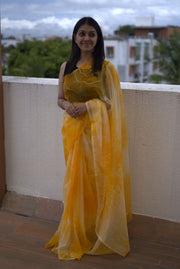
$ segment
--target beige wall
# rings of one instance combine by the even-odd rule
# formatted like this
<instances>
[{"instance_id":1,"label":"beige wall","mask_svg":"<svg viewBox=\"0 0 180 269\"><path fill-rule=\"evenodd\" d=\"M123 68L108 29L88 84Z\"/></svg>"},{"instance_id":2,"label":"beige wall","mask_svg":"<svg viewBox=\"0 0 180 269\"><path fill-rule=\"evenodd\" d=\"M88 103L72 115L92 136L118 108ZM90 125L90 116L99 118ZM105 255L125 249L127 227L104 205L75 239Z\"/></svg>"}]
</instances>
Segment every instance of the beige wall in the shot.
<instances>
[{"instance_id":1,"label":"beige wall","mask_svg":"<svg viewBox=\"0 0 180 269\"><path fill-rule=\"evenodd\" d=\"M129 143L131 174L132 197L133 213L176 221L180 221L180 212L179 208L180 202L180 104L180 86L138 84L122 83L123 94L125 103ZM65 168L61 132L63 112L57 107L58 81L55 79L44 79L9 77L3 77L4 91L5 133L7 187L9 191L14 191L20 194L30 195L60 200L63 199L62 187Z\"/></svg>"}]
</instances>

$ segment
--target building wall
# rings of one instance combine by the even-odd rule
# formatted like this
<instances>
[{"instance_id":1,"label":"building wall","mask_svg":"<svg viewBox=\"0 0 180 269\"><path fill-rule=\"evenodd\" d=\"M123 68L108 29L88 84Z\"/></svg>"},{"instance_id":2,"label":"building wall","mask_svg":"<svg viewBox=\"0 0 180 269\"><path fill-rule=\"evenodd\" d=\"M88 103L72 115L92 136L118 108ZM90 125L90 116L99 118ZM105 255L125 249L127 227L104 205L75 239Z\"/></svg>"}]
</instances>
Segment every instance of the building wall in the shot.
<instances>
[{"instance_id":1,"label":"building wall","mask_svg":"<svg viewBox=\"0 0 180 269\"><path fill-rule=\"evenodd\" d=\"M127 81L127 77L128 73L127 74L128 65L127 67L128 55L128 50L127 43L125 40L118 41L120 40L105 39L104 43L105 47L105 53L106 59L113 63L118 73L121 82L122 81ZM113 47L114 49L114 53L113 57L108 57L107 50L108 47Z\"/></svg>"},{"instance_id":2,"label":"building wall","mask_svg":"<svg viewBox=\"0 0 180 269\"><path fill-rule=\"evenodd\" d=\"M122 49L123 51L122 45L121 47L122 43L118 42L116 41L118 40L106 40L104 41L105 47L105 53L106 59L113 63L116 69L118 69L118 65L121 61L122 64L124 60ZM112 56L108 56L107 52L107 48L109 47L112 47L114 51L114 54Z\"/></svg>"},{"instance_id":3,"label":"building wall","mask_svg":"<svg viewBox=\"0 0 180 269\"><path fill-rule=\"evenodd\" d=\"M171 26L165 27L150 27L146 26L148 27L135 27L134 30L134 35L137 37L148 37L149 32L150 33L154 33L155 38L169 39L169 37L173 34L174 30L175 30L180 32L180 27L175 27Z\"/></svg>"},{"instance_id":4,"label":"building wall","mask_svg":"<svg viewBox=\"0 0 180 269\"><path fill-rule=\"evenodd\" d=\"M131 177L132 201L133 213L176 221L180 221L180 212L179 208L180 200L180 167L179 163L180 157L180 126L179 122L180 114L180 86L159 85L126 83L121 83L124 99L128 133ZM58 82L56 79L44 79L9 77L3 77L4 97L5 135L6 169L7 189L22 194L48 198L59 200L63 200L63 180L65 167L61 131L63 116L63 111L57 106Z\"/></svg>"},{"instance_id":5,"label":"building wall","mask_svg":"<svg viewBox=\"0 0 180 269\"><path fill-rule=\"evenodd\" d=\"M108 57L106 52L106 59L111 61L114 65L120 77L120 81L125 82L148 82L148 76L154 72L158 73L158 69L153 71L153 48L157 45L157 41L152 36L148 38L129 38L121 40L115 39L105 39L104 43L105 45L105 53L108 47L114 47L114 52L113 57ZM146 58L146 45L148 45L148 55ZM133 47L136 53L132 54L132 51ZM137 58L138 50L139 48L139 58Z\"/></svg>"},{"instance_id":6,"label":"building wall","mask_svg":"<svg viewBox=\"0 0 180 269\"><path fill-rule=\"evenodd\" d=\"M136 17L136 24L135 22L136 26L142 26L140 27L145 26L153 26L155 23L155 18L153 17L144 17L140 16L142 17Z\"/></svg>"},{"instance_id":7,"label":"building wall","mask_svg":"<svg viewBox=\"0 0 180 269\"><path fill-rule=\"evenodd\" d=\"M179 32L180 34L180 27L172 27L170 25L167 29L167 38L171 38L170 37L174 32L175 31Z\"/></svg>"}]
</instances>

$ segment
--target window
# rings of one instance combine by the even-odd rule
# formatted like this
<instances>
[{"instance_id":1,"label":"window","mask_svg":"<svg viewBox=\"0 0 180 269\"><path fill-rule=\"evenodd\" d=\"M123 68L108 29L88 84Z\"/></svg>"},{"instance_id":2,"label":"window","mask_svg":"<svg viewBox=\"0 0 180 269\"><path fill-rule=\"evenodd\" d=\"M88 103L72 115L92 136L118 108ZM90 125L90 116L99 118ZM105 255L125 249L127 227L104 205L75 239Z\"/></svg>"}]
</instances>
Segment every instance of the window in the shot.
<instances>
[{"instance_id":1,"label":"window","mask_svg":"<svg viewBox=\"0 0 180 269\"><path fill-rule=\"evenodd\" d=\"M136 56L136 47L135 46L131 46L130 49L130 56L131 58Z\"/></svg>"},{"instance_id":2,"label":"window","mask_svg":"<svg viewBox=\"0 0 180 269\"><path fill-rule=\"evenodd\" d=\"M109 58L113 58L114 56L114 47L112 46L107 46L106 49L106 57Z\"/></svg>"},{"instance_id":3,"label":"window","mask_svg":"<svg viewBox=\"0 0 180 269\"><path fill-rule=\"evenodd\" d=\"M144 47L144 58L145 60L149 60L149 43L145 42Z\"/></svg>"},{"instance_id":4,"label":"window","mask_svg":"<svg viewBox=\"0 0 180 269\"><path fill-rule=\"evenodd\" d=\"M141 47L141 43L140 42L136 42L136 51L135 49L136 55L136 60L140 60L140 55Z\"/></svg>"},{"instance_id":5,"label":"window","mask_svg":"<svg viewBox=\"0 0 180 269\"><path fill-rule=\"evenodd\" d=\"M129 76L135 75L135 65L134 64L130 64L129 67Z\"/></svg>"}]
</instances>

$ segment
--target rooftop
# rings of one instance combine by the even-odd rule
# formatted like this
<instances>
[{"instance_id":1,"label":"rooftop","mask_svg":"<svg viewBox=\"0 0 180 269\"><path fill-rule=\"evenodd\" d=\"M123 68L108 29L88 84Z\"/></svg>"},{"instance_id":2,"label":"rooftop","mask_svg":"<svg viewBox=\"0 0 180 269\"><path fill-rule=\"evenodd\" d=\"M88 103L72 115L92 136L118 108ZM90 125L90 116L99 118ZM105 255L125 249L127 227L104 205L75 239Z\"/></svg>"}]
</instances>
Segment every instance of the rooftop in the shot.
<instances>
[{"instance_id":1,"label":"rooftop","mask_svg":"<svg viewBox=\"0 0 180 269\"><path fill-rule=\"evenodd\" d=\"M44 246L58 227L58 222L26 216L18 215L14 213L0 210L0 263L3 269L47 269L53 269L57 268L66 269L120 269L166 269L178 269L180 262L180 249L168 243L160 243L152 242L150 238L146 239L136 238L131 233L130 238L131 252L124 258L116 254L96 256L84 255L80 261L66 261L58 260L57 256L48 249L45 249ZM131 225L134 225L133 221Z\"/></svg>"}]
</instances>

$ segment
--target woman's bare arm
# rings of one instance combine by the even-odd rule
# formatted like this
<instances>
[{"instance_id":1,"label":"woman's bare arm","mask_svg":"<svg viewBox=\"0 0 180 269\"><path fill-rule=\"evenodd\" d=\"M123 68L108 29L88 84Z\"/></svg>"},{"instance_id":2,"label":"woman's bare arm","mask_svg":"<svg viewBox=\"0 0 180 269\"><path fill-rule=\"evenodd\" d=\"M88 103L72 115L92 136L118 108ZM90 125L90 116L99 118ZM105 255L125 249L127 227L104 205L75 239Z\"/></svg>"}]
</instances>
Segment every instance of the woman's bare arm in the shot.
<instances>
[{"instance_id":1,"label":"woman's bare arm","mask_svg":"<svg viewBox=\"0 0 180 269\"><path fill-rule=\"evenodd\" d=\"M63 87L64 79L64 72L66 64L66 62L64 62L61 66L59 76L59 86L58 99L57 103L59 107L60 107L65 110L67 108L65 108L67 101L64 96L64 91Z\"/></svg>"},{"instance_id":2,"label":"woman's bare arm","mask_svg":"<svg viewBox=\"0 0 180 269\"><path fill-rule=\"evenodd\" d=\"M65 110L71 117L76 118L77 118L77 111L76 113L75 108L73 104L65 99L63 86L64 80L64 73L66 65L66 62L64 62L61 66L59 76L59 85L58 100L57 102L58 106Z\"/></svg>"}]
</instances>

